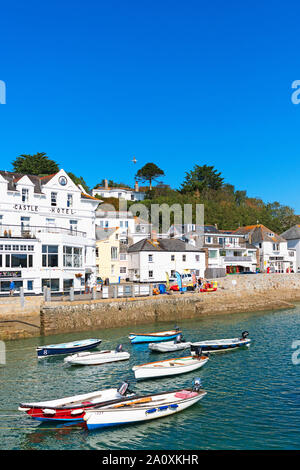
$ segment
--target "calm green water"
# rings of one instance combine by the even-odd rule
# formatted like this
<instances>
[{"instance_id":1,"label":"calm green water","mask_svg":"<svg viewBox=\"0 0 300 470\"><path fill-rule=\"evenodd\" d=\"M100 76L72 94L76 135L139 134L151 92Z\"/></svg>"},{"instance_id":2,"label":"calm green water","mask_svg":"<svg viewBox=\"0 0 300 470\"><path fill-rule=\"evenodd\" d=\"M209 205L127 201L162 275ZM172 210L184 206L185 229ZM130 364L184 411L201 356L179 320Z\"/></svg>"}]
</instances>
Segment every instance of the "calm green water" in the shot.
<instances>
[{"instance_id":1,"label":"calm green water","mask_svg":"<svg viewBox=\"0 0 300 470\"><path fill-rule=\"evenodd\" d=\"M300 306L296 309L269 313L250 313L211 317L196 321L184 321L180 325L187 340L211 339L238 336L244 330L248 330L253 343L250 349L209 356L211 360L199 371L168 378L136 383L131 367L136 364L174 356L169 354L159 355L149 352L147 345L131 345L127 337L131 329L127 328L69 334L7 342L7 365L0 368L0 449L7 449L159 449L169 450L208 449L300 449L300 390L299 381L300 365L292 365L292 340L300 340ZM204 387L208 392L207 396L200 402L187 410L170 417L141 424L89 432L79 427L70 427L39 423L17 411L19 401L32 401L58 398L74 394L87 392L118 385L122 379L129 378L133 390L141 392L160 391L175 387L188 387L195 376L200 376ZM90 367L71 367L64 364L62 358L49 358L37 361L35 346L90 337L102 337L102 348L109 349L120 343L132 354L130 360L119 363ZM164 330L175 325L164 323L133 328L135 332ZM178 356L187 354L183 350Z\"/></svg>"}]
</instances>

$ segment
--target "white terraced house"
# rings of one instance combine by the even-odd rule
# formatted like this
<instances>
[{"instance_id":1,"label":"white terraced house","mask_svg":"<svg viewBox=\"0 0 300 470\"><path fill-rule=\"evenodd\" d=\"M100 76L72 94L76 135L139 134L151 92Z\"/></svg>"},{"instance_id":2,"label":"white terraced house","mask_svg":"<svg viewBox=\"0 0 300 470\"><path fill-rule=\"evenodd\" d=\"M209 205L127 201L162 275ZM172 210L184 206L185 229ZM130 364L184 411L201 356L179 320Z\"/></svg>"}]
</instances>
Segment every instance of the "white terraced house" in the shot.
<instances>
[{"instance_id":1,"label":"white terraced house","mask_svg":"<svg viewBox=\"0 0 300 470\"><path fill-rule=\"evenodd\" d=\"M187 224L180 226L172 225L169 232L172 237L180 239L195 246L202 247L207 253L207 260L206 264L207 269L205 273L205 277L216 277L231 273L236 273L255 272L258 263L257 252L257 247L250 243L243 234L238 234L232 231L228 231L218 230L216 226L212 225L198 226L194 224Z\"/></svg>"},{"instance_id":2,"label":"white terraced house","mask_svg":"<svg viewBox=\"0 0 300 470\"><path fill-rule=\"evenodd\" d=\"M96 271L95 244L95 213L99 201L85 193L82 187L76 186L64 170L60 170L57 174L43 177L0 171L0 294L8 294L10 282L14 280L17 292L23 286L25 294L39 294L43 292L44 285L50 287L52 291L59 292L68 291L72 286L77 292L94 282Z\"/></svg>"},{"instance_id":3,"label":"white terraced house","mask_svg":"<svg viewBox=\"0 0 300 470\"><path fill-rule=\"evenodd\" d=\"M259 252L259 268L261 272L272 272L283 273L292 271L295 272L296 268L296 250L288 247L288 241L260 223L256 225L241 227L233 233L243 235L248 241L250 243L258 248Z\"/></svg>"},{"instance_id":4,"label":"white terraced house","mask_svg":"<svg viewBox=\"0 0 300 470\"><path fill-rule=\"evenodd\" d=\"M145 239L138 242L128 248L128 268L130 281L139 282L165 282L167 278L166 272L170 279L174 280L176 271L180 274L194 274L198 277L204 277L205 265L205 252L182 241L177 239L167 239Z\"/></svg>"}]
</instances>

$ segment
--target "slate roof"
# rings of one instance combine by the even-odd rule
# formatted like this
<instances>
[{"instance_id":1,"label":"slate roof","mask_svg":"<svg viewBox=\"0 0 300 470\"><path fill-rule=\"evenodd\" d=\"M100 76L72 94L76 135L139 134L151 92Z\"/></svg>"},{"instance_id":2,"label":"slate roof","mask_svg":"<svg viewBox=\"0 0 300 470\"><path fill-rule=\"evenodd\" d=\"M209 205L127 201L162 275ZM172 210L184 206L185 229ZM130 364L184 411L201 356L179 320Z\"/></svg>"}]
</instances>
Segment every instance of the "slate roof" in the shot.
<instances>
[{"instance_id":1,"label":"slate roof","mask_svg":"<svg viewBox=\"0 0 300 470\"><path fill-rule=\"evenodd\" d=\"M233 234L249 235L249 240L251 244L265 241L279 243L287 240L261 224L251 225L243 227L238 228Z\"/></svg>"},{"instance_id":2,"label":"slate roof","mask_svg":"<svg viewBox=\"0 0 300 470\"><path fill-rule=\"evenodd\" d=\"M132 245L128 249L129 253L135 252L146 251L150 251L179 252L183 252L187 251L198 252L202 250L184 242L181 240L171 238L173 239L158 239L156 240L144 239Z\"/></svg>"},{"instance_id":3,"label":"slate roof","mask_svg":"<svg viewBox=\"0 0 300 470\"><path fill-rule=\"evenodd\" d=\"M300 239L300 225L294 225L289 229L281 234L281 236L285 238L287 240Z\"/></svg>"}]
</instances>

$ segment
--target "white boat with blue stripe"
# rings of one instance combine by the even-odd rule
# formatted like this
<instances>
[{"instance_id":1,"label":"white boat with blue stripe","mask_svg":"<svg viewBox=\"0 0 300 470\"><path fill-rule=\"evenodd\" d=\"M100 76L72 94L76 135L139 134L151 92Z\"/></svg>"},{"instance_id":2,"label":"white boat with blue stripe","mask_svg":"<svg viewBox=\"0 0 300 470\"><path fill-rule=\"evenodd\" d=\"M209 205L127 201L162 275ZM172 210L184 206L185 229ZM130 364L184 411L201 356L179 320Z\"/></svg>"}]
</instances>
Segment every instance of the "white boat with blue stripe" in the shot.
<instances>
[{"instance_id":1,"label":"white boat with blue stripe","mask_svg":"<svg viewBox=\"0 0 300 470\"><path fill-rule=\"evenodd\" d=\"M193 388L176 390L156 394L141 396L136 396L121 402L86 410L83 418L89 430L111 426L117 426L147 421L164 417L177 413L193 405L203 398L207 392L202 389L200 379L195 379Z\"/></svg>"},{"instance_id":2,"label":"white boat with blue stripe","mask_svg":"<svg viewBox=\"0 0 300 470\"><path fill-rule=\"evenodd\" d=\"M59 355L63 355L75 353L92 349L97 347L101 343L101 339L87 339L65 343L56 344L40 346L36 348L38 358L40 358Z\"/></svg>"},{"instance_id":3,"label":"white boat with blue stripe","mask_svg":"<svg viewBox=\"0 0 300 470\"><path fill-rule=\"evenodd\" d=\"M190 344L192 355L194 350L194 347L198 347L202 348L202 351L211 353L220 352L224 352L234 350L243 347L250 347L251 339L247 338L249 334L247 331L244 331L241 336L241 338L231 338L227 339L213 340L194 342Z\"/></svg>"}]
</instances>

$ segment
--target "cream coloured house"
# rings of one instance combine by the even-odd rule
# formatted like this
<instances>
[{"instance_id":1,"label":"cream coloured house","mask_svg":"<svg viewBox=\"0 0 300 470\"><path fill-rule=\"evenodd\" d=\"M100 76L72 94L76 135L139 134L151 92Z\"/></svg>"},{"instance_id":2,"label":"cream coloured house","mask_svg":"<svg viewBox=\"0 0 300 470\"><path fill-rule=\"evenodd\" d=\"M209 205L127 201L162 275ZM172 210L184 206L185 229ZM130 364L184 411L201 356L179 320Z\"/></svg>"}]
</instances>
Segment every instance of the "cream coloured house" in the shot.
<instances>
[{"instance_id":1,"label":"cream coloured house","mask_svg":"<svg viewBox=\"0 0 300 470\"><path fill-rule=\"evenodd\" d=\"M120 229L118 227L112 228L104 228L96 227L96 255L97 277L102 279L104 283L108 279L110 283L119 282L120 278L120 246L119 233Z\"/></svg>"}]
</instances>

